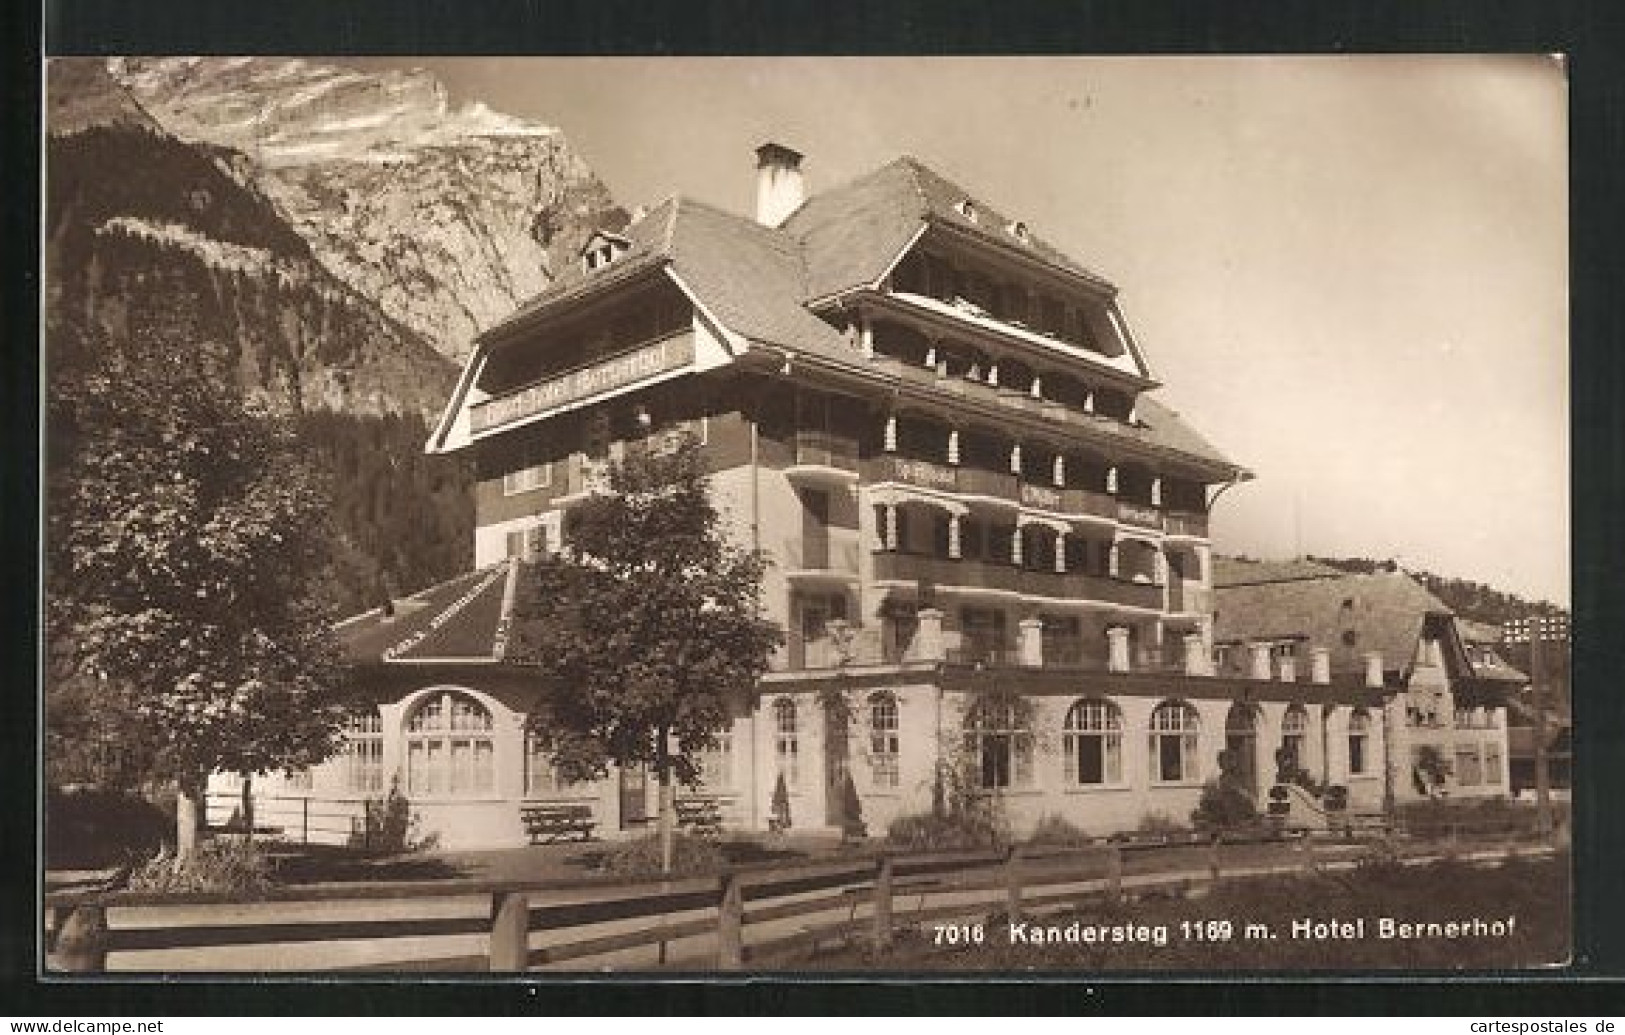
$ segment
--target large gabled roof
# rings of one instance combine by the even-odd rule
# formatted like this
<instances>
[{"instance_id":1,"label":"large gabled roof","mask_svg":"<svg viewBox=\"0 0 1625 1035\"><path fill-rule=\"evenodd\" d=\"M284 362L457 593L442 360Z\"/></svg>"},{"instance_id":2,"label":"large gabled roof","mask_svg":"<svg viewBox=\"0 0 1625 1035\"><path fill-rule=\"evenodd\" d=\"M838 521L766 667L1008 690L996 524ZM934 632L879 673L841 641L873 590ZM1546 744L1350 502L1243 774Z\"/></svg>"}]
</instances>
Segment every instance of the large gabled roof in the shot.
<instances>
[{"instance_id":1,"label":"large gabled roof","mask_svg":"<svg viewBox=\"0 0 1625 1035\"><path fill-rule=\"evenodd\" d=\"M1386 670L1408 672L1426 621L1433 616L1453 616L1451 610L1406 573L1396 571L1367 574L1341 574L1218 586L1216 590L1215 639L1220 643L1294 639L1330 649L1333 672L1362 671L1367 652L1381 652Z\"/></svg>"},{"instance_id":2,"label":"large gabled roof","mask_svg":"<svg viewBox=\"0 0 1625 1035\"><path fill-rule=\"evenodd\" d=\"M518 333L542 312L612 294L619 288L664 269L692 296L701 309L744 344L810 355L854 371L874 371L852 342L810 310L807 304L835 290L869 283L883 275L925 227L933 222L954 226L1111 289L1105 282L1029 232L1020 241L1007 230L1008 217L976 200L978 220L968 219L958 206L969 194L913 158L905 156L868 175L810 198L778 229L688 198L671 197L622 230L627 247L614 261L592 270L573 265L508 319L480 336L485 347ZM1140 426L1118 427L1119 433L1153 447L1232 470L1240 470L1171 409L1146 394L1136 403ZM469 385L470 365L436 436L442 436Z\"/></svg>"},{"instance_id":3,"label":"large gabled roof","mask_svg":"<svg viewBox=\"0 0 1625 1035\"><path fill-rule=\"evenodd\" d=\"M1109 283L1029 231L1024 239L1015 238L1009 229L1016 221L986 204L912 156L903 156L867 175L811 197L786 220L782 229L797 239L805 250L810 301L871 283L882 277L925 226L935 222L1024 254L1110 289ZM968 199L976 207L977 219L968 218L961 206Z\"/></svg>"}]
</instances>

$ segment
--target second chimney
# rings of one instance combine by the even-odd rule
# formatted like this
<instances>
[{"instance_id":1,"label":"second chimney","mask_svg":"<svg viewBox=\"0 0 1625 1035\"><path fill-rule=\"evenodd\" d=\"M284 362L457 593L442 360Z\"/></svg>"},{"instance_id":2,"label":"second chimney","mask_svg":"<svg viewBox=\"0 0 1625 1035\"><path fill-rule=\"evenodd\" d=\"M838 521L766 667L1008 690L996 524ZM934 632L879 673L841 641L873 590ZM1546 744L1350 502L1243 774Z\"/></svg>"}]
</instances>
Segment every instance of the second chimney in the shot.
<instances>
[{"instance_id":1,"label":"second chimney","mask_svg":"<svg viewBox=\"0 0 1625 1035\"><path fill-rule=\"evenodd\" d=\"M769 142L756 149L758 164L756 220L765 226L778 227L804 202L805 192L800 165L803 155L780 144Z\"/></svg>"}]
</instances>

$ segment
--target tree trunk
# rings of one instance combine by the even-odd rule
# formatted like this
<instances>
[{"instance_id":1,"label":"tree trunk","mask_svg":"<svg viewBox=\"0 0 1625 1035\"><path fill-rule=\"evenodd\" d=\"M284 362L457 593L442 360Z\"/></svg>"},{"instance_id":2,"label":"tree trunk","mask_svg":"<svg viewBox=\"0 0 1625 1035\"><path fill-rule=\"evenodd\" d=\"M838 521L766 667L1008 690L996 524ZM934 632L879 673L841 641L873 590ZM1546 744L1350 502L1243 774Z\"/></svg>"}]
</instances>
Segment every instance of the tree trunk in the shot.
<instances>
[{"instance_id":1,"label":"tree trunk","mask_svg":"<svg viewBox=\"0 0 1625 1035\"><path fill-rule=\"evenodd\" d=\"M661 863L662 873L671 872L673 860L675 821L674 795L671 779L671 761L669 749L669 732L665 727L658 730L657 759L656 765L659 794L658 834L660 842Z\"/></svg>"},{"instance_id":2,"label":"tree trunk","mask_svg":"<svg viewBox=\"0 0 1625 1035\"><path fill-rule=\"evenodd\" d=\"M193 776L177 779L176 820L176 861L178 865L188 862L196 855L202 815L203 796L205 779Z\"/></svg>"}]
</instances>

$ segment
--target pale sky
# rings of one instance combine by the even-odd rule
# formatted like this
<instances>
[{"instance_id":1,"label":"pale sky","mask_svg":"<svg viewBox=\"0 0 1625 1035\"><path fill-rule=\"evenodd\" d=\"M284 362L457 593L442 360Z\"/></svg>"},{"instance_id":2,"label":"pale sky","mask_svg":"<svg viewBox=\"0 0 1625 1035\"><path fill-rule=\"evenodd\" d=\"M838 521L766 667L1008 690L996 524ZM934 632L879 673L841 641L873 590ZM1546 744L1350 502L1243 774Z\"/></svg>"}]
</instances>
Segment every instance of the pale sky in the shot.
<instances>
[{"instance_id":1,"label":"pale sky","mask_svg":"<svg viewBox=\"0 0 1625 1035\"><path fill-rule=\"evenodd\" d=\"M816 59L377 59L347 64L429 68L463 99L558 126L626 208L680 193L747 214L754 205L754 147L771 138L803 152L810 191L831 187L910 152L1113 281L1131 325L1164 387L1157 394L1258 479L1225 492L1214 508L1215 549L1273 558L1303 553L1374 556L1567 604L1569 597L1567 98L1563 67L1550 57Z\"/></svg>"}]
</instances>

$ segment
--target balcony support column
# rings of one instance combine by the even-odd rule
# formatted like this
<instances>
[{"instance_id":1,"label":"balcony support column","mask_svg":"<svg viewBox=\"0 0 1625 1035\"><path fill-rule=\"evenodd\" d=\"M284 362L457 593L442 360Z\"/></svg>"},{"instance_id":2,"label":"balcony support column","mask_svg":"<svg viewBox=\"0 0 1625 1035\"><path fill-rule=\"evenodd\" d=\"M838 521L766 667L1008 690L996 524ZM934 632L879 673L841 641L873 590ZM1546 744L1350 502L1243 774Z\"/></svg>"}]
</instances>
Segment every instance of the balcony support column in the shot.
<instances>
[{"instance_id":1,"label":"balcony support column","mask_svg":"<svg viewBox=\"0 0 1625 1035\"><path fill-rule=\"evenodd\" d=\"M1057 488L1064 488L1066 483L1066 477L1065 460L1063 454L1057 453L1054 459L1052 474L1052 481Z\"/></svg>"},{"instance_id":2,"label":"balcony support column","mask_svg":"<svg viewBox=\"0 0 1625 1035\"><path fill-rule=\"evenodd\" d=\"M935 339L930 339L924 361L924 366L928 369L935 371L937 370L939 355L939 342Z\"/></svg>"},{"instance_id":3,"label":"balcony support column","mask_svg":"<svg viewBox=\"0 0 1625 1035\"><path fill-rule=\"evenodd\" d=\"M1212 660L1206 651L1202 635L1198 631L1184 635L1184 650L1185 674L1193 676L1211 676L1215 673Z\"/></svg>"},{"instance_id":4,"label":"balcony support column","mask_svg":"<svg viewBox=\"0 0 1625 1035\"><path fill-rule=\"evenodd\" d=\"M1118 469L1115 465L1107 468L1106 477L1105 492L1110 495L1116 495L1118 492L1119 478Z\"/></svg>"},{"instance_id":5,"label":"balcony support column","mask_svg":"<svg viewBox=\"0 0 1625 1035\"><path fill-rule=\"evenodd\" d=\"M1150 501L1152 506L1162 506L1162 481L1161 477L1153 477L1150 489Z\"/></svg>"},{"instance_id":6,"label":"balcony support column","mask_svg":"<svg viewBox=\"0 0 1625 1035\"><path fill-rule=\"evenodd\" d=\"M1130 630L1123 626L1114 626L1107 629L1108 647L1108 672L1127 672L1131 670L1129 644Z\"/></svg>"},{"instance_id":7,"label":"balcony support column","mask_svg":"<svg viewBox=\"0 0 1625 1035\"><path fill-rule=\"evenodd\" d=\"M1330 684L1330 648L1322 646L1315 646L1310 648L1311 666L1310 664L1311 682L1317 684Z\"/></svg>"},{"instance_id":8,"label":"balcony support column","mask_svg":"<svg viewBox=\"0 0 1625 1035\"><path fill-rule=\"evenodd\" d=\"M874 354L873 324L867 317L859 317L859 349L864 358L872 358Z\"/></svg>"},{"instance_id":9,"label":"balcony support column","mask_svg":"<svg viewBox=\"0 0 1625 1035\"><path fill-rule=\"evenodd\" d=\"M1010 455L1009 466L1011 473L1019 476L1022 472L1022 451L1020 443L1016 442L1012 447Z\"/></svg>"},{"instance_id":10,"label":"balcony support column","mask_svg":"<svg viewBox=\"0 0 1625 1035\"><path fill-rule=\"evenodd\" d=\"M1250 643L1249 647L1250 655L1250 678L1262 681L1269 681L1271 674L1270 644L1266 643Z\"/></svg>"},{"instance_id":11,"label":"balcony support column","mask_svg":"<svg viewBox=\"0 0 1625 1035\"><path fill-rule=\"evenodd\" d=\"M1113 542L1109 548L1108 557L1108 577L1115 579L1120 578L1121 568L1120 546L1117 542Z\"/></svg>"},{"instance_id":12,"label":"balcony support column","mask_svg":"<svg viewBox=\"0 0 1625 1035\"><path fill-rule=\"evenodd\" d=\"M884 529L884 546L887 551L896 551L898 542L898 525L897 504L883 504L885 520Z\"/></svg>"},{"instance_id":13,"label":"balcony support column","mask_svg":"<svg viewBox=\"0 0 1625 1035\"><path fill-rule=\"evenodd\" d=\"M897 418L896 414L892 413L887 416L884 430L883 447L886 452L895 452L897 448L898 435Z\"/></svg>"},{"instance_id":14,"label":"balcony support column","mask_svg":"<svg viewBox=\"0 0 1625 1035\"><path fill-rule=\"evenodd\" d=\"M986 382L991 387L998 387L999 382L998 361L992 360L989 364Z\"/></svg>"},{"instance_id":15,"label":"balcony support column","mask_svg":"<svg viewBox=\"0 0 1625 1035\"><path fill-rule=\"evenodd\" d=\"M947 450L947 462L951 465L958 465L960 461L960 431L955 427L949 431Z\"/></svg>"},{"instance_id":16,"label":"balcony support column","mask_svg":"<svg viewBox=\"0 0 1625 1035\"><path fill-rule=\"evenodd\" d=\"M1094 414L1095 410L1095 401L1093 391L1086 389L1084 395L1082 403L1082 408L1085 413Z\"/></svg>"},{"instance_id":17,"label":"balcony support column","mask_svg":"<svg viewBox=\"0 0 1625 1035\"><path fill-rule=\"evenodd\" d=\"M955 513L949 515L948 538L948 554L951 559L958 560L962 558L962 527L963 515Z\"/></svg>"},{"instance_id":18,"label":"balcony support column","mask_svg":"<svg viewBox=\"0 0 1625 1035\"><path fill-rule=\"evenodd\" d=\"M1035 373L1030 388L1030 394L1033 399L1042 399L1042 394L1041 386L1042 384L1042 375Z\"/></svg>"},{"instance_id":19,"label":"balcony support column","mask_svg":"<svg viewBox=\"0 0 1625 1035\"><path fill-rule=\"evenodd\" d=\"M1042 631L1044 622L1038 617L1030 617L1021 620L1018 624L1019 630L1018 650L1019 654L1019 662L1022 666L1037 668L1043 665Z\"/></svg>"},{"instance_id":20,"label":"balcony support column","mask_svg":"<svg viewBox=\"0 0 1625 1035\"><path fill-rule=\"evenodd\" d=\"M946 656L943 635L943 612L934 608L921 608L916 615L918 625L912 652L914 660L927 661L943 661Z\"/></svg>"},{"instance_id":21,"label":"balcony support column","mask_svg":"<svg viewBox=\"0 0 1625 1035\"><path fill-rule=\"evenodd\" d=\"M1012 534L1012 546L1011 550L1012 564L1019 567L1024 563L1023 552L1023 529L1018 523Z\"/></svg>"},{"instance_id":22,"label":"balcony support column","mask_svg":"<svg viewBox=\"0 0 1625 1035\"><path fill-rule=\"evenodd\" d=\"M1055 541L1054 569L1057 574L1065 574L1067 570L1066 557L1066 533L1057 530Z\"/></svg>"}]
</instances>

